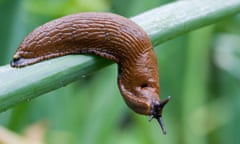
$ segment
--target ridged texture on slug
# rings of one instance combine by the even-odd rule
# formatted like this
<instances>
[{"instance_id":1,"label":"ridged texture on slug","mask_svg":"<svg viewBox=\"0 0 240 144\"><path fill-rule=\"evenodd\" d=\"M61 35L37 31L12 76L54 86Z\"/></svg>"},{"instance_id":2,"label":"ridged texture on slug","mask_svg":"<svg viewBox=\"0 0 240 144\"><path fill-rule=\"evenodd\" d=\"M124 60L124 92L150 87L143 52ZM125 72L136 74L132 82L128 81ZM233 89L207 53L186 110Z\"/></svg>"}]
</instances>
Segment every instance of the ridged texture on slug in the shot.
<instances>
[{"instance_id":1,"label":"ridged texture on slug","mask_svg":"<svg viewBox=\"0 0 240 144\"><path fill-rule=\"evenodd\" d=\"M150 40L145 32L136 24L128 19L114 14L106 13L83 13L79 14L74 14L60 18L40 26L27 36L21 44L18 49L11 64L14 67L21 67L39 62L40 61L60 56L71 54L79 54L92 53L114 61L119 65L119 71L118 82L121 93L129 107L130 107L136 112L142 114L150 115L153 105L160 104L159 95L159 83L158 68L156 59Z\"/></svg>"}]
</instances>

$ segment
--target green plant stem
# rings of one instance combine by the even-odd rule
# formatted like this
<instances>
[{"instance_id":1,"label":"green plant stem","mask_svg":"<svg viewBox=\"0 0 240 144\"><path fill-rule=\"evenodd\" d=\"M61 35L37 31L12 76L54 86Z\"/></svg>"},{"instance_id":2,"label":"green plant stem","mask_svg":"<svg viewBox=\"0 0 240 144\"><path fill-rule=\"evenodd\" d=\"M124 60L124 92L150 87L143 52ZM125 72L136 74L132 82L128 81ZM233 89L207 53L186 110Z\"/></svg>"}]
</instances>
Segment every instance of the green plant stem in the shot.
<instances>
[{"instance_id":1,"label":"green plant stem","mask_svg":"<svg viewBox=\"0 0 240 144\"><path fill-rule=\"evenodd\" d=\"M61 87L73 81L82 76L90 73L111 64L111 62L98 58L90 56L78 56L67 56L50 60L37 64L19 69L12 68L8 65L0 67L0 111L4 111L25 100L29 100L35 97ZM170 39L174 38L182 34L197 28L214 23L224 18L240 12L240 0L200 0L195 0L189 1L185 1L180 1L163 6L149 11L132 18L132 20L144 28L149 35L155 46Z\"/></svg>"},{"instance_id":2,"label":"green plant stem","mask_svg":"<svg viewBox=\"0 0 240 144\"><path fill-rule=\"evenodd\" d=\"M213 0L215 1L207 0L193 0L191 1L183 0L154 9L141 14L133 18L132 19L145 29L145 30L151 38L155 46L156 45L162 43L166 41L174 38L182 34L198 28L204 26L214 23L233 14L240 12L239 7L240 9L240 2L236 0L230 0L226 1L222 0Z\"/></svg>"}]
</instances>

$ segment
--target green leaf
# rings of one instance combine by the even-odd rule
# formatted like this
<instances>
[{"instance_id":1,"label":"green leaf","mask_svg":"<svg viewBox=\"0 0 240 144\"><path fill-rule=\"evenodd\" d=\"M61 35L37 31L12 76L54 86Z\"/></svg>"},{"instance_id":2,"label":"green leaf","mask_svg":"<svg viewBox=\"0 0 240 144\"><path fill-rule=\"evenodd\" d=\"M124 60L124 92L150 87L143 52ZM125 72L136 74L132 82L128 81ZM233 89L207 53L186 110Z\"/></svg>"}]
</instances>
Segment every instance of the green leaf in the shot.
<instances>
[{"instance_id":1,"label":"green leaf","mask_svg":"<svg viewBox=\"0 0 240 144\"><path fill-rule=\"evenodd\" d=\"M112 63L101 58L90 56L75 55L73 56L67 56L46 61L30 66L19 69L12 68L8 65L0 67L0 111L4 111L17 104L25 100L29 100L35 97L61 87L80 78L85 75L111 64ZM240 0L214 0L216 1L208 0L194 0L192 1L180 1L163 6L149 11L132 18L132 20L144 28L149 35L155 46L161 43L176 37L182 34L200 27L214 23L226 17L228 17L239 12L240 10Z\"/></svg>"}]
</instances>

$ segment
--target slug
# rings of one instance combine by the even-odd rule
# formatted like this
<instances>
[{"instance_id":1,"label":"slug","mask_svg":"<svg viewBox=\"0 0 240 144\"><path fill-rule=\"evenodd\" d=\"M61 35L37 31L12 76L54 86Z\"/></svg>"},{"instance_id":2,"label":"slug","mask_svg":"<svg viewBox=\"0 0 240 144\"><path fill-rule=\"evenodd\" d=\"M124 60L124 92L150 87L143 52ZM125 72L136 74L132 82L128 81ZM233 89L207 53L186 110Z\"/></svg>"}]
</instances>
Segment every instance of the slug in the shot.
<instances>
[{"instance_id":1,"label":"slug","mask_svg":"<svg viewBox=\"0 0 240 144\"><path fill-rule=\"evenodd\" d=\"M119 15L108 13L99 13L89 12L87 13L73 14L49 22L37 28L24 39L17 50L10 64L13 67L22 67L43 61L48 59L71 54L94 54L116 62L118 65L118 85L121 93L126 103L131 109L137 113L145 115L149 115L151 119L155 118L159 123L164 134L167 134L162 119L162 110L165 105L170 99L170 96L166 100L160 101L160 92L158 68L156 57L154 53L150 39L143 29L132 21Z\"/></svg>"}]
</instances>

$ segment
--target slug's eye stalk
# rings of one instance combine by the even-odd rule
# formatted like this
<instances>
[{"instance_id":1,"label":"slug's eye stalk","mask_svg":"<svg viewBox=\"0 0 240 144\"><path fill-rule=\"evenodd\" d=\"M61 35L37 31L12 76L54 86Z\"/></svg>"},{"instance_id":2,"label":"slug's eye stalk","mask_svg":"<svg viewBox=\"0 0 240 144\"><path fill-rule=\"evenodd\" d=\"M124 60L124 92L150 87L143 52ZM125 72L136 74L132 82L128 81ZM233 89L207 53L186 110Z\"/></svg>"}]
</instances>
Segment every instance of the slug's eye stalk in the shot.
<instances>
[{"instance_id":1,"label":"slug's eye stalk","mask_svg":"<svg viewBox=\"0 0 240 144\"><path fill-rule=\"evenodd\" d=\"M162 112L163 108L169 101L171 97L169 95L168 98L162 101L159 101L161 102L153 105L149 121L150 121L154 118L156 118L161 127L163 134L166 134L166 129L163 122L162 117Z\"/></svg>"}]
</instances>

